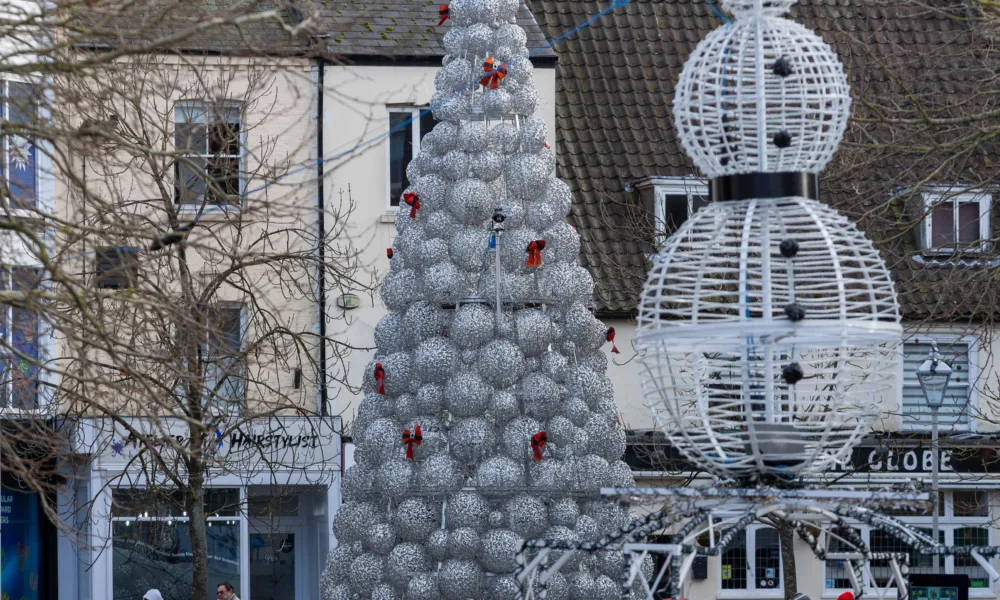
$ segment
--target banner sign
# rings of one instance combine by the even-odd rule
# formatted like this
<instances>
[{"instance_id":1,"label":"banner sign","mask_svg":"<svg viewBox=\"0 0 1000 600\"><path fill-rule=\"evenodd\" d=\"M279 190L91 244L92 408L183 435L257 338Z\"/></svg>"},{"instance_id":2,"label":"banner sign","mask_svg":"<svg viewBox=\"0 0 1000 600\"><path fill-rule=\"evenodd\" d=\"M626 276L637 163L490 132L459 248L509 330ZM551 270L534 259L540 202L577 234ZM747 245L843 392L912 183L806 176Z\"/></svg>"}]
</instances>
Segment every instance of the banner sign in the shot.
<instances>
[{"instance_id":1,"label":"banner sign","mask_svg":"<svg viewBox=\"0 0 1000 600\"><path fill-rule=\"evenodd\" d=\"M138 467L153 460L153 453L159 453L167 462L176 460L190 452L200 452L207 461L221 467L245 472L257 469L313 469L340 470L340 419L336 417L266 417L233 424L222 423L210 432L201 448L190 448L190 430L187 421L176 418L153 419L127 418L122 422L106 419L91 420L83 424L76 443L78 453L96 456L99 468L120 469Z\"/></svg>"}]
</instances>

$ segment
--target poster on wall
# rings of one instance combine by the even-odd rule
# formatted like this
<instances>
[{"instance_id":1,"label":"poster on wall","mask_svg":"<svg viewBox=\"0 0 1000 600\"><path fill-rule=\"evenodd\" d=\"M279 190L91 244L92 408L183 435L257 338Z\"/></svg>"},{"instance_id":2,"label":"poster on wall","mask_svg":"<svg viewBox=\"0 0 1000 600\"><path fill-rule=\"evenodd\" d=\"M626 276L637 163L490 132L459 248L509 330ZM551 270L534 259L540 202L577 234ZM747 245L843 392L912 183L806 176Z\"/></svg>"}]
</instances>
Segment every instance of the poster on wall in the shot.
<instances>
[{"instance_id":1,"label":"poster on wall","mask_svg":"<svg viewBox=\"0 0 1000 600\"><path fill-rule=\"evenodd\" d=\"M41 537L39 527L39 517L40 509L38 495L34 493L16 491L6 488L0 488L0 573L0 591L3 599L22 600L39 600L39 580L41 556Z\"/></svg>"}]
</instances>

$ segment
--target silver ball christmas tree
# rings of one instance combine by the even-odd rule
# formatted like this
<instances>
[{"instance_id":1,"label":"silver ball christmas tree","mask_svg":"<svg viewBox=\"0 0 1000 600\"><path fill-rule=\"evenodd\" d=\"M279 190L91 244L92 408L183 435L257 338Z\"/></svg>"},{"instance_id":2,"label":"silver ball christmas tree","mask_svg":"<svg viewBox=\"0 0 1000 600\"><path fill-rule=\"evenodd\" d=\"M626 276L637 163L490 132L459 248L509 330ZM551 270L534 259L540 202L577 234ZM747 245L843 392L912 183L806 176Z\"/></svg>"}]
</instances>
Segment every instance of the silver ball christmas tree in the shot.
<instances>
[{"instance_id":1,"label":"silver ball christmas tree","mask_svg":"<svg viewBox=\"0 0 1000 600\"><path fill-rule=\"evenodd\" d=\"M630 468L622 461L624 439L600 347L615 335L586 309L594 287L590 274L576 263L580 237L564 220L571 203L569 187L554 177L555 159L545 140L545 122L533 114L537 100L524 32L516 23L519 0L454 0L445 13L454 26L443 39L449 54L435 80L434 113L440 123L425 138L407 173L412 186L403 193L390 269L380 289L389 312L375 329L377 351L365 375L365 394L354 425L357 464L343 475L344 504L336 515L334 529L339 546L331 552L322 583L323 599L392 597L413 600L511 599L518 588L512 576L523 540L538 537L563 540L593 539L621 527L623 510L599 495L600 486L632 486ZM592 562L581 561L547 586L556 597L595 598L590 590L606 579Z\"/></svg>"}]
</instances>

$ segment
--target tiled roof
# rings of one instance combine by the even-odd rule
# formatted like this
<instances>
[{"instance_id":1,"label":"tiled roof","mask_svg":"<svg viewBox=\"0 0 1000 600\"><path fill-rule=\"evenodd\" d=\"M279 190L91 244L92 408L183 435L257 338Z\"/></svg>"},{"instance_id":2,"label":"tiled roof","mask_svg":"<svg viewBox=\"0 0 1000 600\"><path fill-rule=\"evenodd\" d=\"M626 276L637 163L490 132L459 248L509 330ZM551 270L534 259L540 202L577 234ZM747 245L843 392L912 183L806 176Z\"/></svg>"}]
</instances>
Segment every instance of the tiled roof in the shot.
<instances>
[{"instance_id":1,"label":"tiled roof","mask_svg":"<svg viewBox=\"0 0 1000 600\"><path fill-rule=\"evenodd\" d=\"M450 20L439 28L439 3L422 0L378 0L372 1L349 0L345 1L328 1L319 3L323 26L329 34L327 41L330 52L350 58L371 57L382 57L392 60L408 58L438 58L447 54L441 39L451 26ZM539 49L547 44L546 38L531 12L522 4L518 14L518 23L527 33L527 46L535 59L555 59L555 52L550 48Z\"/></svg>"},{"instance_id":2,"label":"tiled roof","mask_svg":"<svg viewBox=\"0 0 1000 600\"><path fill-rule=\"evenodd\" d=\"M679 144L671 115L674 85L690 52L706 34L724 23L704 0L633 0L555 45L558 54L557 79L558 174L574 189L574 204L571 219L582 237L582 260L596 278L595 308L604 313L633 313L645 275L651 222L635 195L626 191L633 182L648 176L691 176L697 174ZM920 94L925 104L941 105L962 97L987 75L973 50L976 40L963 19L946 16L944 2L932 2L933 8L907 8L906 0L802 0L791 10L791 18L816 31L834 47L849 70L856 118L865 111L869 100L884 104L888 98L906 107L906 92ZM893 271L906 316L964 317L982 310L955 290L988 292L991 276L982 268L971 267L956 276L956 269L929 267L916 261L918 239L912 199L891 200L893 187L920 182L943 162L916 149L868 151L865 144L875 127L854 121L833 164L824 174L821 198L858 221L879 247ZM534 13L550 38L559 38L608 6L608 0L531 0ZM981 182L984 162L978 159L937 174L934 181ZM878 135L901 135L883 130Z\"/></svg>"}]
</instances>

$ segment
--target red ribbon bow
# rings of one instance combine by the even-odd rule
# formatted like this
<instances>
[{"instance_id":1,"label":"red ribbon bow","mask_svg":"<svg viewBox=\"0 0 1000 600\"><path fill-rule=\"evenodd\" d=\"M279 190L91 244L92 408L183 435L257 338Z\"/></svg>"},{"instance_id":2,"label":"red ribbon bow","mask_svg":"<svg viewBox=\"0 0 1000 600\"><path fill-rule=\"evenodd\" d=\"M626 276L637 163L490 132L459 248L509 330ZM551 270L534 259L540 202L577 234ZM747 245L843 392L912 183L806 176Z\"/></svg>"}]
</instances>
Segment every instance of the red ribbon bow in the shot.
<instances>
[{"instance_id":1,"label":"red ribbon bow","mask_svg":"<svg viewBox=\"0 0 1000 600\"><path fill-rule=\"evenodd\" d=\"M421 444L422 440L421 425L416 425L412 434L409 429L404 429L402 439L403 444L406 445L406 451L405 458L408 460L414 460L414 453L413 446Z\"/></svg>"},{"instance_id":2,"label":"red ribbon bow","mask_svg":"<svg viewBox=\"0 0 1000 600\"><path fill-rule=\"evenodd\" d=\"M542 431L534 434L531 438L530 444L533 454L534 461L539 461L543 459L542 449L547 442L547 432Z\"/></svg>"},{"instance_id":3,"label":"red ribbon bow","mask_svg":"<svg viewBox=\"0 0 1000 600\"><path fill-rule=\"evenodd\" d=\"M387 248L386 252L388 259L392 260L391 259L393 258L394 252L392 248Z\"/></svg>"},{"instance_id":4,"label":"red ribbon bow","mask_svg":"<svg viewBox=\"0 0 1000 600\"><path fill-rule=\"evenodd\" d=\"M408 192L403 195L403 200L405 204L411 206L410 217L411 219L415 219L417 211L421 206L419 198L417 194L413 192Z\"/></svg>"},{"instance_id":5,"label":"red ribbon bow","mask_svg":"<svg viewBox=\"0 0 1000 600\"><path fill-rule=\"evenodd\" d=\"M385 375L385 371L381 363L376 363L374 370L374 378L376 382L377 388L377 393L380 395L385 395L384 383Z\"/></svg>"},{"instance_id":6,"label":"red ribbon bow","mask_svg":"<svg viewBox=\"0 0 1000 600\"><path fill-rule=\"evenodd\" d=\"M497 65L493 58L486 58L484 62L484 72L487 74L480 80L480 84L491 89L497 89L502 79L508 75L508 67L504 64Z\"/></svg>"},{"instance_id":7,"label":"red ribbon bow","mask_svg":"<svg viewBox=\"0 0 1000 600\"><path fill-rule=\"evenodd\" d=\"M526 249L528 256L527 262L526 264L528 268L535 268L542 265L542 261L541 252L546 248L546 242L543 240L536 240L529 243Z\"/></svg>"},{"instance_id":8,"label":"red ribbon bow","mask_svg":"<svg viewBox=\"0 0 1000 600\"><path fill-rule=\"evenodd\" d=\"M612 326L607 329L606 340L612 343L612 353L619 354L621 353L617 348L614 342L615 336L616 335L615 328Z\"/></svg>"},{"instance_id":9,"label":"red ribbon bow","mask_svg":"<svg viewBox=\"0 0 1000 600\"><path fill-rule=\"evenodd\" d=\"M450 10L449 5L445 4L441 4L439 7L439 12L440 20L438 26L443 25L446 20L450 17Z\"/></svg>"},{"instance_id":10,"label":"red ribbon bow","mask_svg":"<svg viewBox=\"0 0 1000 600\"><path fill-rule=\"evenodd\" d=\"M854 600L854 595L852 591L845 591L838 596L838 600Z\"/></svg>"}]
</instances>

